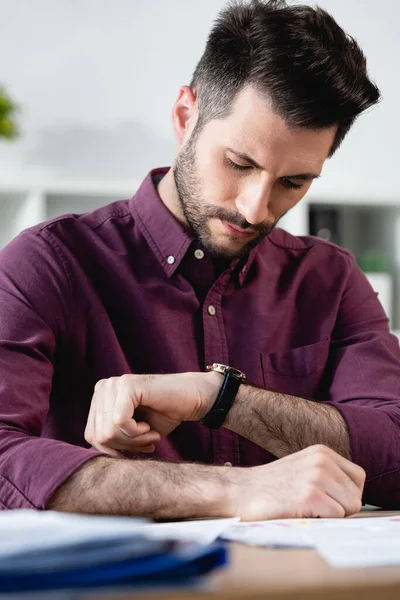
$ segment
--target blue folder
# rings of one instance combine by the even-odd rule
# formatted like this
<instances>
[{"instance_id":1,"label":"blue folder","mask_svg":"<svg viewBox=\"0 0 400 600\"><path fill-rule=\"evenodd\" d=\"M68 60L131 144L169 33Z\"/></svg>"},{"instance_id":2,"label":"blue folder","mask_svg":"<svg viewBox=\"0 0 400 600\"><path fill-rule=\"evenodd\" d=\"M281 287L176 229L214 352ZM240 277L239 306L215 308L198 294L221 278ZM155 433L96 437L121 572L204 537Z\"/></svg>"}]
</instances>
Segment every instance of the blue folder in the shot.
<instances>
[{"instance_id":1,"label":"blue folder","mask_svg":"<svg viewBox=\"0 0 400 600\"><path fill-rule=\"evenodd\" d=\"M0 572L0 593L75 588L95 587L122 584L152 585L171 584L188 584L199 576L205 574L227 562L227 551L225 547L220 545L207 546L195 544L168 542L164 542L158 551L139 557L135 549L132 556L125 551L122 559L114 555L114 560L99 564L80 567L78 566L54 569L36 571L23 570L19 571L14 569L10 573Z\"/></svg>"}]
</instances>

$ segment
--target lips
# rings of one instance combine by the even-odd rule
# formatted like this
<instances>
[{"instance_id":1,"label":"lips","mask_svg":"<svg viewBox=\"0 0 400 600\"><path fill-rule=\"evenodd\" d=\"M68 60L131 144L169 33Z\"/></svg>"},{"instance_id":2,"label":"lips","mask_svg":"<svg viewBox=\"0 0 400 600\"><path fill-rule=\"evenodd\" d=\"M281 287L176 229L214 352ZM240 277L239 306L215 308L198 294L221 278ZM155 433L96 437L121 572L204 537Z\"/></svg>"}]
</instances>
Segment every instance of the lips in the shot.
<instances>
[{"instance_id":1,"label":"lips","mask_svg":"<svg viewBox=\"0 0 400 600\"><path fill-rule=\"evenodd\" d=\"M225 221L221 221L223 227L228 235L239 238L249 238L254 236L256 232L253 230L249 230L247 229L245 230L229 224Z\"/></svg>"}]
</instances>

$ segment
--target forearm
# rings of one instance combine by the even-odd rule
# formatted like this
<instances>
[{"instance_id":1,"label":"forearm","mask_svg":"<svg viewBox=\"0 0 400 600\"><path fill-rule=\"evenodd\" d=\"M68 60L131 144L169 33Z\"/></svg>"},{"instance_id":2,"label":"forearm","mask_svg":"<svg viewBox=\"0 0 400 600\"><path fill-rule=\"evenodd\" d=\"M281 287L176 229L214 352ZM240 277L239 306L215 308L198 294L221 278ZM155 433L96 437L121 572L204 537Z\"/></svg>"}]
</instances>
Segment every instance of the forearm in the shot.
<instances>
[{"instance_id":1,"label":"forearm","mask_svg":"<svg viewBox=\"0 0 400 600\"><path fill-rule=\"evenodd\" d=\"M230 472L229 468L194 464L174 464L148 460L142 461L97 457L86 463L58 488L51 498L46 508L59 511L83 513L123 515L161 519L232 516L228 492Z\"/></svg>"},{"instance_id":2,"label":"forearm","mask_svg":"<svg viewBox=\"0 0 400 600\"><path fill-rule=\"evenodd\" d=\"M316 444L322 444L331 448L346 458L350 459L350 443L346 424L340 413L332 406L326 403L312 401L288 395L261 389L246 385L241 385L238 394L225 422L224 426L248 439L267 450L279 458Z\"/></svg>"}]
</instances>

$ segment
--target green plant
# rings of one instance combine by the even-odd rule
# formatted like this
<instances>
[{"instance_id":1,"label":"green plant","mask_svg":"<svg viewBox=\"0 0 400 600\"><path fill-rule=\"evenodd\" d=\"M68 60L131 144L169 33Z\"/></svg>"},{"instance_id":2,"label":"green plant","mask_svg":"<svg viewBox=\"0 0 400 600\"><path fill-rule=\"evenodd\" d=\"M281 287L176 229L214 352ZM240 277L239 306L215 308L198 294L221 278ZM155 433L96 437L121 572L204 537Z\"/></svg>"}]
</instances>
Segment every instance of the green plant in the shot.
<instances>
[{"instance_id":1,"label":"green plant","mask_svg":"<svg viewBox=\"0 0 400 600\"><path fill-rule=\"evenodd\" d=\"M19 110L18 106L14 102L7 94L4 89L0 87L0 138L3 137L7 139L13 139L19 136L19 131L15 121L16 114Z\"/></svg>"},{"instance_id":2,"label":"green plant","mask_svg":"<svg viewBox=\"0 0 400 600\"><path fill-rule=\"evenodd\" d=\"M390 273L390 267L388 259L384 253L377 251L369 251L363 253L357 257L358 264L363 271L367 273Z\"/></svg>"}]
</instances>

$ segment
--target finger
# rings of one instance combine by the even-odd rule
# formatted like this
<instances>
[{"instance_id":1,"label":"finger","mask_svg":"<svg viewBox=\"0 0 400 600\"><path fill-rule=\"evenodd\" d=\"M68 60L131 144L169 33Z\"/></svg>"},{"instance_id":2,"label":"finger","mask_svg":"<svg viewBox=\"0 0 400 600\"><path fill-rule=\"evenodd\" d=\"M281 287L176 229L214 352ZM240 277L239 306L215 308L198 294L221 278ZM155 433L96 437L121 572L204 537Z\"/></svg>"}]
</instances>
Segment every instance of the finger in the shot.
<instances>
[{"instance_id":1,"label":"finger","mask_svg":"<svg viewBox=\"0 0 400 600\"><path fill-rule=\"evenodd\" d=\"M126 436L123 434L115 435L111 442L113 448L118 450L122 450L135 452L137 448L157 443L160 439L160 435L156 432L150 432L134 438Z\"/></svg>"},{"instance_id":2,"label":"finger","mask_svg":"<svg viewBox=\"0 0 400 600\"><path fill-rule=\"evenodd\" d=\"M104 381L103 385L99 387L96 393L96 399L95 408L93 416L94 422L94 434L93 445L100 451L104 452L110 456L117 457L122 455L119 451L123 448L116 446L115 441L118 437L122 435L114 426L112 422L112 418L114 401L117 391L118 378L111 378Z\"/></svg>"},{"instance_id":3,"label":"finger","mask_svg":"<svg viewBox=\"0 0 400 600\"><path fill-rule=\"evenodd\" d=\"M114 425L125 435L129 437L134 438L150 432L150 425L147 423L142 421L138 422L132 418L127 422L125 422L121 425L117 425L114 420Z\"/></svg>"},{"instance_id":4,"label":"finger","mask_svg":"<svg viewBox=\"0 0 400 600\"><path fill-rule=\"evenodd\" d=\"M324 518L343 518L345 515L345 511L341 504L321 490L317 490L310 498L308 507L306 507L304 517L315 518L319 517Z\"/></svg>"},{"instance_id":5,"label":"finger","mask_svg":"<svg viewBox=\"0 0 400 600\"><path fill-rule=\"evenodd\" d=\"M154 444L152 445L141 446L132 450L123 452L124 456L128 451L129 453L130 454L134 453L137 454L148 453L152 453L155 451L156 447ZM126 459L129 456L125 456Z\"/></svg>"},{"instance_id":6,"label":"finger","mask_svg":"<svg viewBox=\"0 0 400 600\"><path fill-rule=\"evenodd\" d=\"M349 462L331 449L322 446L313 448L313 465L311 473L312 481L323 491L342 506L346 514L353 514L359 511L361 507L361 498L362 492L356 483L347 473L342 467L348 467Z\"/></svg>"},{"instance_id":7,"label":"finger","mask_svg":"<svg viewBox=\"0 0 400 600\"><path fill-rule=\"evenodd\" d=\"M366 477L366 473L364 469L358 465L347 460L343 457L339 457L344 461L342 467L344 472L350 477L357 487L362 494L364 488Z\"/></svg>"},{"instance_id":8,"label":"finger","mask_svg":"<svg viewBox=\"0 0 400 600\"><path fill-rule=\"evenodd\" d=\"M101 445L101 441L104 439L104 435L105 427L103 422L104 418L104 397L106 384L105 383L96 395L96 403L94 409L93 417L94 431L94 443L97 445Z\"/></svg>"},{"instance_id":9,"label":"finger","mask_svg":"<svg viewBox=\"0 0 400 600\"><path fill-rule=\"evenodd\" d=\"M362 492L364 487L365 482L366 474L363 468L340 455L333 450L329 448L327 448L328 451L334 459L336 463L356 485L358 489Z\"/></svg>"},{"instance_id":10,"label":"finger","mask_svg":"<svg viewBox=\"0 0 400 600\"><path fill-rule=\"evenodd\" d=\"M101 410L102 402L101 400L103 393L105 382L105 380L100 380L95 385L90 407L89 412L88 419L85 431L85 439L90 443L96 439L97 434L97 430L99 426L98 417L98 411Z\"/></svg>"},{"instance_id":11,"label":"finger","mask_svg":"<svg viewBox=\"0 0 400 600\"><path fill-rule=\"evenodd\" d=\"M94 439L94 408L96 401L95 393L92 398L86 425L84 433L84 437L87 442L91 444L93 439Z\"/></svg>"},{"instance_id":12,"label":"finger","mask_svg":"<svg viewBox=\"0 0 400 600\"><path fill-rule=\"evenodd\" d=\"M326 489L325 488L326 493L341 505L345 511L346 516L359 512L362 504L362 494L357 484L337 465L333 463L330 471L330 475Z\"/></svg>"},{"instance_id":13,"label":"finger","mask_svg":"<svg viewBox=\"0 0 400 600\"><path fill-rule=\"evenodd\" d=\"M125 376L125 378L120 378L117 389L113 411L112 419L114 426L121 430L126 436L134 437L150 430L149 426L143 422L140 421L141 425L133 419L135 407L133 399L134 391L133 386L134 378L128 380Z\"/></svg>"},{"instance_id":14,"label":"finger","mask_svg":"<svg viewBox=\"0 0 400 600\"><path fill-rule=\"evenodd\" d=\"M145 454L153 453L155 450L156 446L153 444L151 445L143 446L139 448L136 449L135 452L142 453L147 453Z\"/></svg>"},{"instance_id":15,"label":"finger","mask_svg":"<svg viewBox=\"0 0 400 600\"><path fill-rule=\"evenodd\" d=\"M116 458L124 457L123 456L122 452L119 451L113 448L110 448L101 444L95 441L92 445L91 449L94 449L104 453L111 457Z\"/></svg>"},{"instance_id":16,"label":"finger","mask_svg":"<svg viewBox=\"0 0 400 600\"><path fill-rule=\"evenodd\" d=\"M143 434L127 440L123 440L128 443L133 447L144 446L148 444L152 444L156 443L160 441L161 437L159 433L155 431L150 431Z\"/></svg>"}]
</instances>

